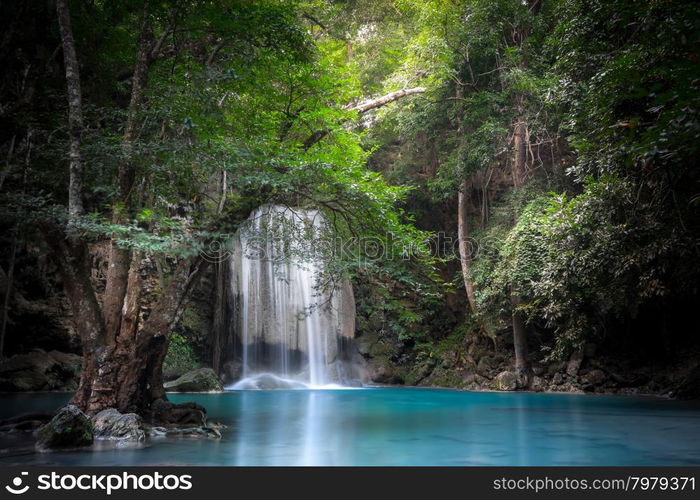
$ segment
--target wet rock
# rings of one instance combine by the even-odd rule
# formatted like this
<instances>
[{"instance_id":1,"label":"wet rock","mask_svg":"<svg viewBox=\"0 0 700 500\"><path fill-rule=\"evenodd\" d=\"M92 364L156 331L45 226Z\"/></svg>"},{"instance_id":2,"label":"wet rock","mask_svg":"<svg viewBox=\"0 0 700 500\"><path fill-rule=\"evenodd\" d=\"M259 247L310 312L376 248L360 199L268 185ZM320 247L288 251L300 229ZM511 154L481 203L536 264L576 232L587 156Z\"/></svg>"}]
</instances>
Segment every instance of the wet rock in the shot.
<instances>
[{"instance_id":1,"label":"wet rock","mask_svg":"<svg viewBox=\"0 0 700 500\"><path fill-rule=\"evenodd\" d=\"M344 385L348 387L360 388L363 387L363 383L361 379L357 378L352 378L354 379L349 379L345 381Z\"/></svg>"},{"instance_id":2,"label":"wet rock","mask_svg":"<svg viewBox=\"0 0 700 500\"><path fill-rule=\"evenodd\" d=\"M142 421L140 416L134 413L121 414L117 409L110 408L103 410L93 417L94 438L99 439L125 441L141 441L145 439L145 433L142 427Z\"/></svg>"},{"instance_id":3,"label":"wet rock","mask_svg":"<svg viewBox=\"0 0 700 500\"><path fill-rule=\"evenodd\" d=\"M203 426L201 427L171 428L166 430L166 436L171 437L182 437L221 439L221 434L219 430L212 427Z\"/></svg>"},{"instance_id":4,"label":"wet rock","mask_svg":"<svg viewBox=\"0 0 700 500\"><path fill-rule=\"evenodd\" d=\"M159 426L155 426L151 427L150 426L146 428L146 431L149 437L162 437L166 436L168 430L164 427Z\"/></svg>"},{"instance_id":5,"label":"wet rock","mask_svg":"<svg viewBox=\"0 0 700 500\"><path fill-rule=\"evenodd\" d=\"M599 369L594 369L589 371L585 374L581 376L581 382L584 387L588 387L595 386L602 384L607 378L606 373Z\"/></svg>"},{"instance_id":6,"label":"wet rock","mask_svg":"<svg viewBox=\"0 0 700 500\"><path fill-rule=\"evenodd\" d=\"M74 405L67 405L59 410L55 416L46 424L38 429L37 434L37 448L41 450L74 448L92 445L94 438L92 420Z\"/></svg>"},{"instance_id":7,"label":"wet rock","mask_svg":"<svg viewBox=\"0 0 700 500\"><path fill-rule=\"evenodd\" d=\"M163 385L167 392L219 392L224 390L223 384L216 373L210 368L202 368L190 371L173 381L167 382Z\"/></svg>"},{"instance_id":8,"label":"wet rock","mask_svg":"<svg viewBox=\"0 0 700 500\"><path fill-rule=\"evenodd\" d=\"M160 424L194 425L203 426L206 424L206 411L204 407L193 402L175 404L166 400L159 399L153 402L151 406L151 418L152 422Z\"/></svg>"},{"instance_id":9,"label":"wet rock","mask_svg":"<svg viewBox=\"0 0 700 500\"><path fill-rule=\"evenodd\" d=\"M247 378L236 383L232 388L236 390L262 390L285 389L303 389L307 387L305 384L294 380L285 379L274 375L274 374L266 373Z\"/></svg>"},{"instance_id":10,"label":"wet rock","mask_svg":"<svg viewBox=\"0 0 700 500\"><path fill-rule=\"evenodd\" d=\"M515 390L518 386L518 376L514 372L508 371L503 371L497 375L494 381L497 389L503 391L511 391Z\"/></svg>"}]
</instances>

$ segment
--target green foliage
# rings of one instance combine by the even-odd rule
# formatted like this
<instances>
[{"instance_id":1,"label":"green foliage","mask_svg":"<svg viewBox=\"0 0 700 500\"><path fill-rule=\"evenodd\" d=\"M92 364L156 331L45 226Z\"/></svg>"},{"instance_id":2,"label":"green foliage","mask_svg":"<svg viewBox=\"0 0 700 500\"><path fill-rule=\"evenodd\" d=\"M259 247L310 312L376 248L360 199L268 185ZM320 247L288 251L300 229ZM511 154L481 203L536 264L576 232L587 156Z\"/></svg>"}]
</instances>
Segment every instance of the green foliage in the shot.
<instances>
[{"instance_id":1,"label":"green foliage","mask_svg":"<svg viewBox=\"0 0 700 500\"><path fill-rule=\"evenodd\" d=\"M514 292L531 329L543 334L552 356L561 357L588 340L604 335L612 321L632 318L650 304L697 296L700 213L700 118L698 55L700 4L689 0L545 0L532 10L526 2L507 0L350 0L341 2L264 0L168 1L152 4L146 19L165 49L154 58L149 71L145 105L136 113L137 131L133 144L124 147L124 132L143 5L127 1L70 3L82 74L85 123L81 150L86 170L85 202L89 213L71 227L87 240L115 237L123 247L168 257L196 254L238 228L254 208L268 202L321 209L345 248L323 247L332 275L351 278L372 290L357 299L361 320L387 337L388 355L398 357L408 349L422 363L452 348L469 332L448 333L459 321L447 318L445 303L459 277L452 261L429 251L433 229L454 233L454 198L463 179L474 181L470 225L480 248L472 270L481 317L502 332L509 327ZM59 44L53 6L36 3L24 12L3 3L0 21L7 34L0 87L1 109L9 111L0 136L4 160L0 220L5 225L65 224L68 137L65 115L65 74L52 53ZM427 91L359 117L351 105L370 97L420 84ZM528 184L512 190L514 124L525 123ZM118 200L118 169L127 161L136 168L129 200ZM13 29L7 21L23 15L33 20L24 33ZM172 349L189 352L175 335Z\"/></svg>"},{"instance_id":2,"label":"green foliage","mask_svg":"<svg viewBox=\"0 0 700 500\"><path fill-rule=\"evenodd\" d=\"M186 337L177 333L172 333L170 339L163 369L165 373L180 374L199 368L200 364L193 348Z\"/></svg>"}]
</instances>

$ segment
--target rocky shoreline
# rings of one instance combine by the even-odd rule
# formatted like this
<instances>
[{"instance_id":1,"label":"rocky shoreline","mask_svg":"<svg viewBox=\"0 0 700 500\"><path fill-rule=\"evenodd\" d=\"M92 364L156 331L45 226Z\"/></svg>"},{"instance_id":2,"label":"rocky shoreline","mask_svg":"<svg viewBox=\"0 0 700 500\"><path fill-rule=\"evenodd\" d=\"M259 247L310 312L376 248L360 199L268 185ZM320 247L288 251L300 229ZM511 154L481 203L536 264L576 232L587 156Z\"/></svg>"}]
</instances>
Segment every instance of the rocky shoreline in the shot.
<instances>
[{"instance_id":1,"label":"rocky shoreline","mask_svg":"<svg viewBox=\"0 0 700 500\"><path fill-rule=\"evenodd\" d=\"M683 399L699 398L700 367L697 354L689 352L687 358L672 366L652 367L635 367L623 365L621 361L610 357L596 356L594 345L573 353L568 360L552 363L532 362L529 380L521 380L513 370L513 360L508 350L494 350L482 342L471 342L423 360L415 360L410 365L398 363L386 355L386 348L377 340L375 344L362 337L357 347L365 362L365 385L429 387L479 391L514 391L635 395L652 395ZM77 389L80 376L81 357L76 354L34 349L27 353L13 356L5 361L0 369L0 392L69 392ZM220 377L210 368L202 367L187 372L164 383L167 392L219 392L225 390Z\"/></svg>"},{"instance_id":2,"label":"rocky shoreline","mask_svg":"<svg viewBox=\"0 0 700 500\"><path fill-rule=\"evenodd\" d=\"M628 395L649 395L683 399L696 399L700 397L700 352L689 351L673 363L666 363L655 366L636 365L624 359L598 354L596 346L591 343L573 353L567 360L552 362L536 359L531 364L531 371L527 380L523 380L515 373L512 349L507 344L497 349L484 338L477 337L450 344L423 357L408 357L384 338L372 335L364 335L358 339L358 349L367 366L367 380L379 385L447 388L478 391L519 391L561 393Z\"/></svg>"}]
</instances>

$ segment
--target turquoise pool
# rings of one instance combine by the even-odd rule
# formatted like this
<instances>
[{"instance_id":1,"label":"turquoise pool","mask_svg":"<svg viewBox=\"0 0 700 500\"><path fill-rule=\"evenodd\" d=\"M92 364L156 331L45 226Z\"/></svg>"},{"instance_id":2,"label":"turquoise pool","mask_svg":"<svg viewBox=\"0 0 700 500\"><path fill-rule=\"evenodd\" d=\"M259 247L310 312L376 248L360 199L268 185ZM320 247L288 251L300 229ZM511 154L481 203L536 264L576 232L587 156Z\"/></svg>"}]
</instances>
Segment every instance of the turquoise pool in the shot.
<instances>
[{"instance_id":1,"label":"turquoise pool","mask_svg":"<svg viewBox=\"0 0 700 500\"><path fill-rule=\"evenodd\" d=\"M159 438L151 440L141 449L128 448L41 454L19 450L17 437L2 436L0 464L112 465L518 465L700 465L700 404L655 398L531 393L468 392L439 389L372 388L352 390L232 391L219 394L184 394L168 396L176 402L193 400L207 407L210 419L227 424L221 440ZM28 411L51 410L66 402L70 394L1 394L0 418Z\"/></svg>"}]
</instances>

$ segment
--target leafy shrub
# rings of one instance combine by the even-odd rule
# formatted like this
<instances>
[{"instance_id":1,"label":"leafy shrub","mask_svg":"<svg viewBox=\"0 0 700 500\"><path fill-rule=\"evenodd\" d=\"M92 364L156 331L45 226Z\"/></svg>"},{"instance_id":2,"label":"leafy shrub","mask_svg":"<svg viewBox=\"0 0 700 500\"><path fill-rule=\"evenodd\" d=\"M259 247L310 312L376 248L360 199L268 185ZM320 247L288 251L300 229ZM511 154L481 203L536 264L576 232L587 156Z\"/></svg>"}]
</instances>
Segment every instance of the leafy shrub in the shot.
<instances>
[{"instance_id":1,"label":"leafy shrub","mask_svg":"<svg viewBox=\"0 0 700 500\"><path fill-rule=\"evenodd\" d=\"M186 337L177 333L172 333L164 363L163 372L166 379L176 378L188 371L199 368L200 364L193 348Z\"/></svg>"}]
</instances>

